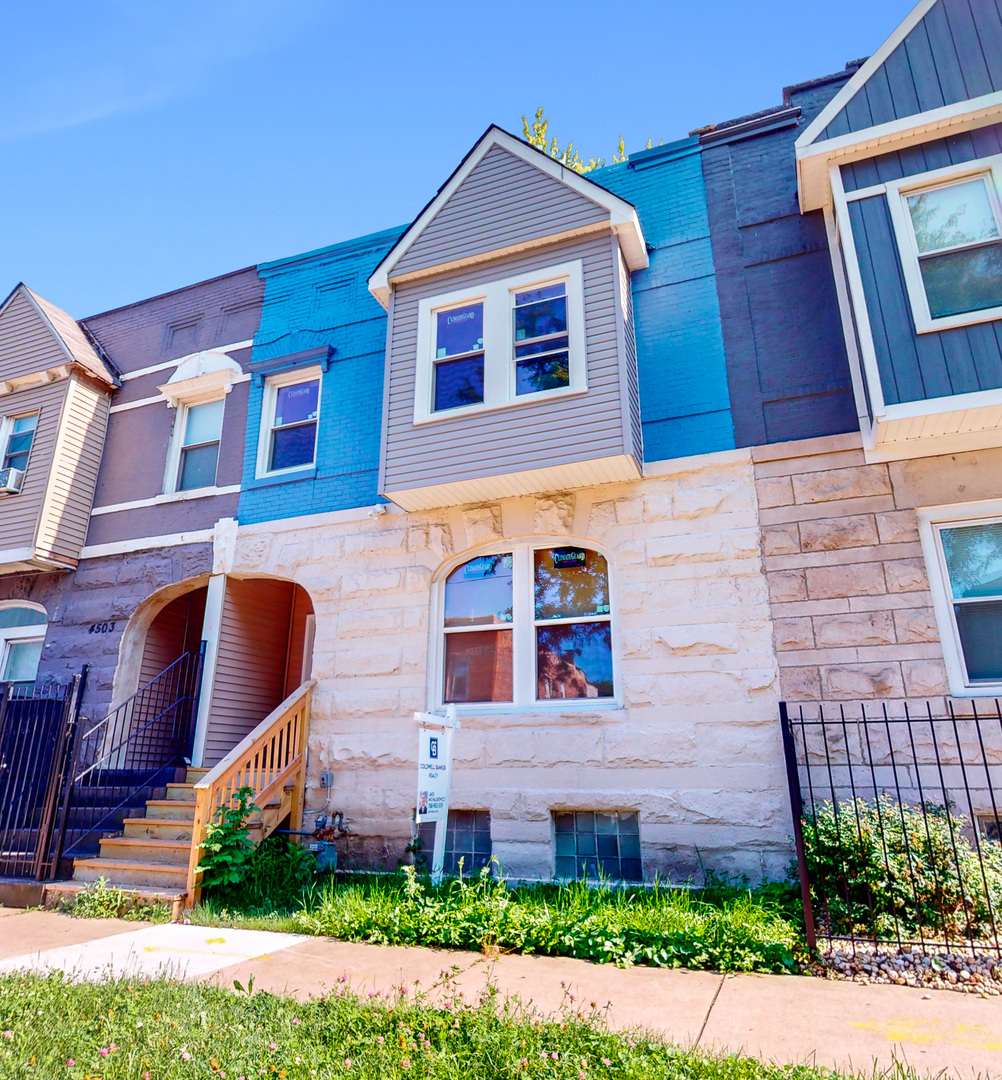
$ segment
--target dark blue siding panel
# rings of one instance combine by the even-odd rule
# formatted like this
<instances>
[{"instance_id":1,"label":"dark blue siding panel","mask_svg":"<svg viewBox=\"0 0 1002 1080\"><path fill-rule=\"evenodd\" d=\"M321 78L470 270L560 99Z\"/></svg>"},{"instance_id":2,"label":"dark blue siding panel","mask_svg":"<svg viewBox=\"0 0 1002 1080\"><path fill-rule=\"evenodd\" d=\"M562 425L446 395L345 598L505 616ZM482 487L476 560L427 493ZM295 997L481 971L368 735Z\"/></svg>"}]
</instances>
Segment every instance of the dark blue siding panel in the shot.
<instances>
[{"instance_id":1,"label":"dark blue siding panel","mask_svg":"<svg viewBox=\"0 0 1002 1080\"><path fill-rule=\"evenodd\" d=\"M872 185L919 174L933 169L966 162L1002 153L1002 123L897 151L842 166L842 177L845 190L849 192Z\"/></svg>"},{"instance_id":2,"label":"dark blue siding panel","mask_svg":"<svg viewBox=\"0 0 1002 1080\"><path fill-rule=\"evenodd\" d=\"M849 203L849 212L885 402L892 404L993 389L1002 387L1002 323L988 323L916 335L886 197L880 195Z\"/></svg>"},{"instance_id":3,"label":"dark blue siding panel","mask_svg":"<svg viewBox=\"0 0 1002 1080\"><path fill-rule=\"evenodd\" d=\"M1002 90L1002 15L996 0L939 0L828 125L820 138L831 138L986 94Z\"/></svg>"},{"instance_id":4,"label":"dark blue siding panel","mask_svg":"<svg viewBox=\"0 0 1002 1080\"><path fill-rule=\"evenodd\" d=\"M804 112L798 125L731 142L705 145L702 157L736 443L742 446L847 432L859 429L822 213L799 214L792 142L840 86L832 84L824 96L813 91L793 100Z\"/></svg>"}]
</instances>

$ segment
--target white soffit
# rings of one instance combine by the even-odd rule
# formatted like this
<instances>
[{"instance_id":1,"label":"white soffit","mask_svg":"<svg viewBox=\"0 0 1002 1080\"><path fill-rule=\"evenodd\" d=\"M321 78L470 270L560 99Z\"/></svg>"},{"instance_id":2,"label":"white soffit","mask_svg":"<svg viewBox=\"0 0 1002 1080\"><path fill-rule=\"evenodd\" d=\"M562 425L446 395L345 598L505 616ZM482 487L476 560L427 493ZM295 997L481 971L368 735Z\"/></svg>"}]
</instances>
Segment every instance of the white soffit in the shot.
<instances>
[{"instance_id":1,"label":"white soffit","mask_svg":"<svg viewBox=\"0 0 1002 1080\"><path fill-rule=\"evenodd\" d=\"M385 309L389 305L390 281L394 267L492 147L499 146L556 179L609 212L611 229L617 234L624 257L631 272L649 266L646 245L636 210L633 205L594 182L560 164L552 158L500 128L492 125L437 194L387 254L368 280L369 290Z\"/></svg>"}]
</instances>

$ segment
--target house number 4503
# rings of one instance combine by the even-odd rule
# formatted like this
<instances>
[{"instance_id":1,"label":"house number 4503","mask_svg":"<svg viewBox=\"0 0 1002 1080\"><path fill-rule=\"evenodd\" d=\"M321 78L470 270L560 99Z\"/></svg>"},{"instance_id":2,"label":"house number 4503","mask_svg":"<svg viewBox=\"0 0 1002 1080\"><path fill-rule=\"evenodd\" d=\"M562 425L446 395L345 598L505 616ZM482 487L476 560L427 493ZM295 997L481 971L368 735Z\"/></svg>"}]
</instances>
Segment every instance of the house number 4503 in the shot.
<instances>
[{"instance_id":1,"label":"house number 4503","mask_svg":"<svg viewBox=\"0 0 1002 1080\"><path fill-rule=\"evenodd\" d=\"M91 634L102 634L112 632L115 630L116 624L115 622L103 622L90 625L88 632Z\"/></svg>"}]
</instances>

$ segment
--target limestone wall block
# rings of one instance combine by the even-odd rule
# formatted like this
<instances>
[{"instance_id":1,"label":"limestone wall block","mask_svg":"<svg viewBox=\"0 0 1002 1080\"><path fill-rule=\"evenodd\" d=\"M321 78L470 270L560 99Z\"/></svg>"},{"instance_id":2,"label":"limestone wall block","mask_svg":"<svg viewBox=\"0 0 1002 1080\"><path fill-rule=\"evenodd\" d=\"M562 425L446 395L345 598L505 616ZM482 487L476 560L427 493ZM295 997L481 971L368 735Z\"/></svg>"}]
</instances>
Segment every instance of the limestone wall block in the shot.
<instances>
[{"instance_id":1,"label":"limestone wall block","mask_svg":"<svg viewBox=\"0 0 1002 1080\"><path fill-rule=\"evenodd\" d=\"M310 561L313 564L323 563L340 564L344 558L344 536L320 536L312 539Z\"/></svg>"},{"instance_id":2,"label":"limestone wall block","mask_svg":"<svg viewBox=\"0 0 1002 1080\"><path fill-rule=\"evenodd\" d=\"M592 504L589 511L588 524L588 534L595 536L604 536L606 532L617 524L614 500L603 500Z\"/></svg>"},{"instance_id":3,"label":"limestone wall block","mask_svg":"<svg viewBox=\"0 0 1002 1080\"><path fill-rule=\"evenodd\" d=\"M337 632L339 638L364 638L399 633L404 630L404 609L397 607L361 610L346 610L339 616Z\"/></svg>"},{"instance_id":4,"label":"limestone wall block","mask_svg":"<svg viewBox=\"0 0 1002 1080\"><path fill-rule=\"evenodd\" d=\"M646 547L643 539L627 539L615 544L613 555L613 560L617 569L628 567L645 567L647 563Z\"/></svg>"},{"instance_id":5,"label":"limestone wall block","mask_svg":"<svg viewBox=\"0 0 1002 1080\"><path fill-rule=\"evenodd\" d=\"M904 686L899 663L893 662L884 664L871 662L845 665L822 666L820 670L823 698L835 700L865 699L875 697L904 697Z\"/></svg>"},{"instance_id":6,"label":"limestone wall block","mask_svg":"<svg viewBox=\"0 0 1002 1080\"><path fill-rule=\"evenodd\" d=\"M894 610L893 615L897 639L903 643L913 643L935 642L940 640L934 610L930 607L918 607L920 608Z\"/></svg>"},{"instance_id":7,"label":"limestone wall block","mask_svg":"<svg viewBox=\"0 0 1002 1080\"><path fill-rule=\"evenodd\" d=\"M625 768L646 767L652 764L665 764L673 766L696 765L700 759L700 751L695 724L687 718L676 716L673 720L657 726L650 724L606 729L603 735L604 755L608 768Z\"/></svg>"},{"instance_id":8,"label":"limestone wall block","mask_svg":"<svg viewBox=\"0 0 1002 1080\"><path fill-rule=\"evenodd\" d=\"M502 874L507 878L515 880L549 880L553 874L553 862L550 844L503 841L491 844L493 855L498 861Z\"/></svg>"},{"instance_id":9,"label":"limestone wall block","mask_svg":"<svg viewBox=\"0 0 1002 1080\"><path fill-rule=\"evenodd\" d=\"M906 693L910 696L926 698L949 693L948 679L944 663L939 659L927 659L903 660L901 666Z\"/></svg>"},{"instance_id":10,"label":"limestone wall block","mask_svg":"<svg viewBox=\"0 0 1002 1080\"><path fill-rule=\"evenodd\" d=\"M778 650L790 650L813 649L815 645L812 619L808 617L796 617L792 618L775 618L774 623L775 643Z\"/></svg>"},{"instance_id":11,"label":"limestone wall block","mask_svg":"<svg viewBox=\"0 0 1002 1080\"><path fill-rule=\"evenodd\" d=\"M853 563L814 567L809 567L805 570L808 594L811 599L820 599L881 594L886 591L881 563Z\"/></svg>"},{"instance_id":12,"label":"limestone wall block","mask_svg":"<svg viewBox=\"0 0 1002 1080\"><path fill-rule=\"evenodd\" d=\"M425 567L412 565L404 571L402 588L404 592L426 596L430 594L432 574L432 570Z\"/></svg>"},{"instance_id":13,"label":"limestone wall block","mask_svg":"<svg viewBox=\"0 0 1002 1080\"><path fill-rule=\"evenodd\" d=\"M917 514L913 508L902 510L882 512L875 514L880 542L885 543L919 542L920 538L918 529Z\"/></svg>"},{"instance_id":14,"label":"limestone wall block","mask_svg":"<svg viewBox=\"0 0 1002 1080\"><path fill-rule=\"evenodd\" d=\"M847 468L802 473L792 477L795 499L798 504L813 503L893 494L886 464L852 466Z\"/></svg>"},{"instance_id":15,"label":"limestone wall block","mask_svg":"<svg viewBox=\"0 0 1002 1080\"><path fill-rule=\"evenodd\" d=\"M802 549L807 552L829 551L837 549L874 546L878 543L878 533L874 516L868 514L807 520L800 523L800 533Z\"/></svg>"},{"instance_id":16,"label":"limestone wall block","mask_svg":"<svg viewBox=\"0 0 1002 1080\"><path fill-rule=\"evenodd\" d=\"M737 559L748 559L757 558L759 551L758 529L731 529L725 533L710 531L647 541L649 563L654 566L671 566L683 563L695 563L702 564Z\"/></svg>"},{"instance_id":17,"label":"limestone wall block","mask_svg":"<svg viewBox=\"0 0 1002 1080\"><path fill-rule=\"evenodd\" d=\"M403 581L403 573L399 570L374 571L344 574L342 580L342 595L346 598L365 598L368 594L377 593L397 592L401 589Z\"/></svg>"},{"instance_id":18,"label":"limestone wall block","mask_svg":"<svg viewBox=\"0 0 1002 1080\"><path fill-rule=\"evenodd\" d=\"M919 558L892 560L884 563L884 569L888 592L897 593L929 590L929 585L923 560Z\"/></svg>"},{"instance_id":19,"label":"limestone wall block","mask_svg":"<svg viewBox=\"0 0 1002 1080\"><path fill-rule=\"evenodd\" d=\"M684 655L707 655L734 654L744 650L748 646L747 637L750 629L744 625L733 622L727 623L705 623L669 626L654 630L654 638L657 643L664 646L672 653Z\"/></svg>"},{"instance_id":20,"label":"limestone wall block","mask_svg":"<svg viewBox=\"0 0 1002 1080\"><path fill-rule=\"evenodd\" d=\"M758 477L755 482L759 506L763 508L771 508L793 504L794 500L793 486L790 477L782 476L775 477Z\"/></svg>"},{"instance_id":21,"label":"limestone wall block","mask_svg":"<svg viewBox=\"0 0 1002 1080\"><path fill-rule=\"evenodd\" d=\"M534 531L536 535L558 534L569 534L573 527L575 504L575 497L573 493L561 493L535 499L534 514Z\"/></svg>"},{"instance_id":22,"label":"limestone wall block","mask_svg":"<svg viewBox=\"0 0 1002 1080\"><path fill-rule=\"evenodd\" d=\"M405 674L424 674L427 669L428 651L425 643L405 645L401 652L401 672Z\"/></svg>"},{"instance_id":23,"label":"limestone wall block","mask_svg":"<svg viewBox=\"0 0 1002 1080\"><path fill-rule=\"evenodd\" d=\"M789 806L785 789L778 786L783 780L783 774L777 770L777 786L772 792L757 790L747 792L731 786L719 788L687 789L678 793L679 810L689 824L694 823L727 826L739 823L744 827L756 830L773 830L787 825Z\"/></svg>"},{"instance_id":24,"label":"limestone wall block","mask_svg":"<svg viewBox=\"0 0 1002 1080\"><path fill-rule=\"evenodd\" d=\"M805 570L769 571L766 575L770 598L773 604L785 603L808 600L808 593Z\"/></svg>"},{"instance_id":25,"label":"limestone wall block","mask_svg":"<svg viewBox=\"0 0 1002 1080\"><path fill-rule=\"evenodd\" d=\"M761 531L763 552L764 556L795 554L800 551L799 529L796 523L772 525L763 527Z\"/></svg>"},{"instance_id":26,"label":"limestone wall block","mask_svg":"<svg viewBox=\"0 0 1002 1080\"><path fill-rule=\"evenodd\" d=\"M385 716L390 717L398 715L400 710L399 693L394 687L386 686L374 689L358 689L351 685L339 684L335 690L325 695L319 688L314 691L315 711L339 720L347 720ZM324 724L320 728L315 724L312 730L327 730L330 724Z\"/></svg>"},{"instance_id":27,"label":"limestone wall block","mask_svg":"<svg viewBox=\"0 0 1002 1080\"><path fill-rule=\"evenodd\" d=\"M493 542L503 538L501 508L496 504L476 506L462 511L462 518L466 533L466 547L472 547Z\"/></svg>"},{"instance_id":28,"label":"limestone wall block","mask_svg":"<svg viewBox=\"0 0 1002 1080\"><path fill-rule=\"evenodd\" d=\"M620 630L619 639L620 653L623 660L634 659L649 659L652 655L652 632L646 628L627 628Z\"/></svg>"},{"instance_id":29,"label":"limestone wall block","mask_svg":"<svg viewBox=\"0 0 1002 1080\"><path fill-rule=\"evenodd\" d=\"M376 676L395 675L401 671L402 660L400 648L374 649L342 649L338 656L339 676Z\"/></svg>"},{"instance_id":30,"label":"limestone wall block","mask_svg":"<svg viewBox=\"0 0 1002 1080\"><path fill-rule=\"evenodd\" d=\"M820 669L816 666L786 667L781 668L781 692L783 699L790 701L817 701L821 695Z\"/></svg>"},{"instance_id":31,"label":"limestone wall block","mask_svg":"<svg viewBox=\"0 0 1002 1080\"><path fill-rule=\"evenodd\" d=\"M815 617L814 622L817 647L864 646L893 644L896 640L893 618L888 611L872 611Z\"/></svg>"},{"instance_id":32,"label":"limestone wall block","mask_svg":"<svg viewBox=\"0 0 1002 1080\"><path fill-rule=\"evenodd\" d=\"M682 487L674 495L674 513L677 518L694 518L717 514L748 510L754 508L755 498L750 486L737 486L731 477L727 485L690 488Z\"/></svg>"},{"instance_id":33,"label":"limestone wall block","mask_svg":"<svg viewBox=\"0 0 1002 1080\"><path fill-rule=\"evenodd\" d=\"M416 764L417 738L415 732L411 748L409 739L389 739L382 733L367 735L356 733L350 735L332 733L323 736L318 740L315 749L318 762L331 770L383 767L404 769L414 764L414 789L417 784L417 768Z\"/></svg>"},{"instance_id":34,"label":"limestone wall block","mask_svg":"<svg viewBox=\"0 0 1002 1080\"><path fill-rule=\"evenodd\" d=\"M406 529L381 529L349 534L344 539L346 558L369 557L369 556L404 553L408 550Z\"/></svg>"},{"instance_id":35,"label":"limestone wall block","mask_svg":"<svg viewBox=\"0 0 1002 1080\"><path fill-rule=\"evenodd\" d=\"M602 764L602 752L601 741L588 731L577 731L558 728L545 728L534 731L497 730L488 733L485 742L485 759L487 767L519 765L531 765L536 769L559 765L570 765L576 767Z\"/></svg>"},{"instance_id":36,"label":"limestone wall block","mask_svg":"<svg viewBox=\"0 0 1002 1080\"><path fill-rule=\"evenodd\" d=\"M487 736L486 731L467 728L461 728L454 734L453 751L453 759L457 769L461 767L469 767L484 768ZM416 754L417 741L416 724L415 729L414 745ZM474 809L483 808L478 805Z\"/></svg>"}]
</instances>

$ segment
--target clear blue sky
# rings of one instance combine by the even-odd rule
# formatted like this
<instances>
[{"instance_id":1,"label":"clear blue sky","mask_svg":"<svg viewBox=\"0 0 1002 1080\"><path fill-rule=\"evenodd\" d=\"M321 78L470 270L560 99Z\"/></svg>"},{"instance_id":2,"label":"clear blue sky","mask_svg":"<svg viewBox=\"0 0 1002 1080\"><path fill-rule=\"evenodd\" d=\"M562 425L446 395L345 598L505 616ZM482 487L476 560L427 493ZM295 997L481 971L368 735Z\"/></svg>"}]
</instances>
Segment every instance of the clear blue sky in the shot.
<instances>
[{"instance_id":1,"label":"clear blue sky","mask_svg":"<svg viewBox=\"0 0 1002 1080\"><path fill-rule=\"evenodd\" d=\"M696 127L780 103L782 86L841 69L845 61L872 53L908 12L909 0L842 0L833 6L781 0L508 0L504 3L307 0L42 0L29 4L4 4L0 53L0 188L4 213L0 236L0 297L21 280L78 318L243 266L289 255L410 221L491 121L519 133L522 115L544 104L557 139L610 161L620 132L629 151L642 148L647 138L674 140Z\"/></svg>"}]
</instances>

